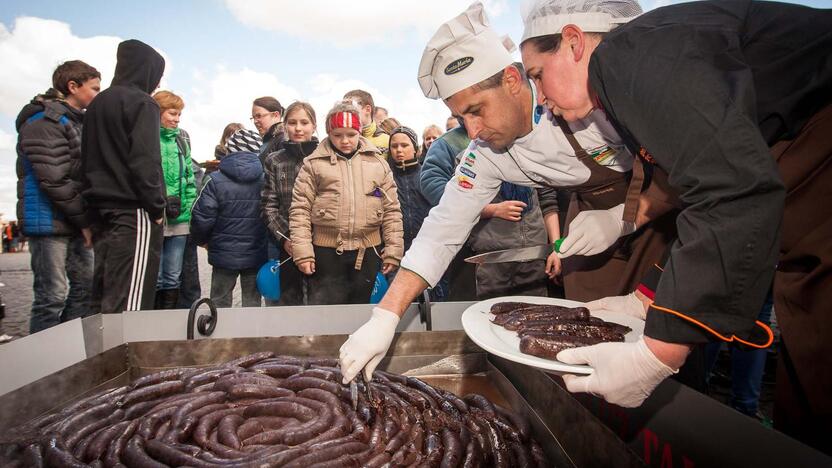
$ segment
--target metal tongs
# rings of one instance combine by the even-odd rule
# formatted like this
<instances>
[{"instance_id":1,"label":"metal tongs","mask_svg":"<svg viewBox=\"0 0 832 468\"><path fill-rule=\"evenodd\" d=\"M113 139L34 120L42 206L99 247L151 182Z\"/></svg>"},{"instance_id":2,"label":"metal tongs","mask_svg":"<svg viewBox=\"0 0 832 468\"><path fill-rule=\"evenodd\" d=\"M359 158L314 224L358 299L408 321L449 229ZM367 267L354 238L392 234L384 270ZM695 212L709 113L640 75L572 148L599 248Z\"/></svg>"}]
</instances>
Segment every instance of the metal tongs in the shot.
<instances>
[{"instance_id":1,"label":"metal tongs","mask_svg":"<svg viewBox=\"0 0 832 468\"><path fill-rule=\"evenodd\" d=\"M363 371L360 371L356 377L350 382L350 396L353 410L356 411L358 407L358 396L359 398L358 380L360 379L365 389L366 396L368 400L368 402L372 402L372 391L370 386L370 382L365 379Z\"/></svg>"}]
</instances>

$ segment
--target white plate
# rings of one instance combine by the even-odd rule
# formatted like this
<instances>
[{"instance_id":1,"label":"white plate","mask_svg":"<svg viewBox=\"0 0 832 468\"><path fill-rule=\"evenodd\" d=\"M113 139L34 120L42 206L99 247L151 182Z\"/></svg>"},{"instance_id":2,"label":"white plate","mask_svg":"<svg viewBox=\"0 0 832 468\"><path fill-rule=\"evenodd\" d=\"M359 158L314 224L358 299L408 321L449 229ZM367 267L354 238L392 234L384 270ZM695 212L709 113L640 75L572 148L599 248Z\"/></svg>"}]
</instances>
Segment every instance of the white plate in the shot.
<instances>
[{"instance_id":1,"label":"white plate","mask_svg":"<svg viewBox=\"0 0 832 468\"><path fill-rule=\"evenodd\" d=\"M461 318L462 324L466 333L475 343L488 352L512 361L549 371L578 374L589 374L594 370L588 365L573 365L554 360L545 359L521 353L519 349L520 340L516 332L507 330L490 322L495 316L489 312L492 305L499 302L525 302L537 304L547 304L574 307L582 306L583 303L561 299L532 296L506 296L487 300L476 303L466 309ZM604 312L591 314L606 321L613 322L630 327L633 330L625 335L625 342L635 342L643 334L644 322L636 318L620 312Z\"/></svg>"}]
</instances>

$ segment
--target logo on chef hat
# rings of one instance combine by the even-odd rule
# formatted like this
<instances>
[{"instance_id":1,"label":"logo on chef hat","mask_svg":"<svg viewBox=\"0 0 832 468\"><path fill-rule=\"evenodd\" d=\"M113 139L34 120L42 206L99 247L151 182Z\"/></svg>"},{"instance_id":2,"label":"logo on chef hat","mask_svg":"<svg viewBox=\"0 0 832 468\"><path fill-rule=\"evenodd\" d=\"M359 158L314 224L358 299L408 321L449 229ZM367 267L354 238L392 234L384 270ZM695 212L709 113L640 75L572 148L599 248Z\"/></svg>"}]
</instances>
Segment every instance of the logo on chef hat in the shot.
<instances>
[{"instance_id":1,"label":"logo on chef hat","mask_svg":"<svg viewBox=\"0 0 832 468\"><path fill-rule=\"evenodd\" d=\"M460 72L464 70L470 66L474 62L474 58L470 56L466 56L453 61L445 67L444 71L445 75L452 75Z\"/></svg>"}]
</instances>

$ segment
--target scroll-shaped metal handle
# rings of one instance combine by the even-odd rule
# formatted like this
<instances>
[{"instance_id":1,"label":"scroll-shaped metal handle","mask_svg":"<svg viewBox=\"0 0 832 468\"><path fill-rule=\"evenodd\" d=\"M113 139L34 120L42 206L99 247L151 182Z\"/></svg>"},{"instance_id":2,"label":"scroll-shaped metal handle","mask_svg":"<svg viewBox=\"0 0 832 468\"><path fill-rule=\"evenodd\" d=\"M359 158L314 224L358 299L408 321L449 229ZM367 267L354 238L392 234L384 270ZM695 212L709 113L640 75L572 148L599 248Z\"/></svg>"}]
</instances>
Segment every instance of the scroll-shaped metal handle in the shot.
<instances>
[{"instance_id":1,"label":"scroll-shaped metal handle","mask_svg":"<svg viewBox=\"0 0 832 468\"><path fill-rule=\"evenodd\" d=\"M218 319L217 309L212 300L207 297L203 297L194 302L189 310L187 326L187 340L194 340L194 324L196 317L196 312L202 304L207 304L211 315L201 315L196 322L197 331L203 336L210 336L214 331L216 327Z\"/></svg>"}]
</instances>

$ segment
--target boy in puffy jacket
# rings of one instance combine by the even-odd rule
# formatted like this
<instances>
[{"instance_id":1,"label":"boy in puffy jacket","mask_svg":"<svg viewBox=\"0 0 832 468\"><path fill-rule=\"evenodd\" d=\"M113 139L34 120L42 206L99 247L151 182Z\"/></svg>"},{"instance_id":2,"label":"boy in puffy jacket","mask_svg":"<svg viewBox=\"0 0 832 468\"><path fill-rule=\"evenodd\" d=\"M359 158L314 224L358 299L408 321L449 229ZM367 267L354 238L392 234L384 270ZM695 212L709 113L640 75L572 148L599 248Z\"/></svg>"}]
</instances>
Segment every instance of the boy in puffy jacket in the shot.
<instances>
[{"instance_id":1,"label":"boy in puffy jacket","mask_svg":"<svg viewBox=\"0 0 832 468\"><path fill-rule=\"evenodd\" d=\"M230 136L226 144L229 153L220 160L219 170L209 175L192 210L190 233L197 245L207 246L209 263L213 266L210 296L217 307L231 307L232 294L239 275L241 283L243 307L260 307L261 297L256 284L257 270L267 261L266 227L260 216L260 200L264 177L263 169L258 154L262 141L257 133L242 128Z\"/></svg>"},{"instance_id":2,"label":"boy in puffy jacket","mask_svg":"<svg viewBox=\"0 0 832 468\"><path fill-rule=\"evenodd\" d=\"M84 110L100 91L100 73L93 67L81 61L73 60L59 65L53 73L51 89L35 98L20 111L16 123L19 134L17 147L18 201L18 217L24 234L30 238L31 265L33 274L33 299L30 321L30 333L35 333L60 323L91 314L89 303L91 291L94 261L91 246L91 221L87 206L81 194L81 139ZM7 237L11 246L12 240L18 237L10 223Z\"/></svg>"}]
</instances>

